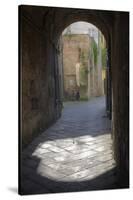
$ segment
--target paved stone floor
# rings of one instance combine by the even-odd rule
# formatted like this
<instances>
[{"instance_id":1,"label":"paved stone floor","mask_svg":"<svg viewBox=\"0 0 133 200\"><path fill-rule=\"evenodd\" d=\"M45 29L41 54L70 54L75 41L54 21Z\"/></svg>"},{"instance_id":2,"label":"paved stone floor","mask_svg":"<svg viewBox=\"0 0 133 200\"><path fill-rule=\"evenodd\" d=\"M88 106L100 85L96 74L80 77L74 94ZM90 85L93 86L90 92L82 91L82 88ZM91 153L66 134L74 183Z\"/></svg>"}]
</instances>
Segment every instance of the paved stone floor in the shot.
<instances>
[{"instance_id":1,"label":"paved stone floor","mask_svg":"<svg viewBox=\"0 0 133 200\"><path fill-rule=\"evenodd\" d=\"M22 177L21 184L21 194L28 194L51 193L61 192L84 191L106 189L112 189L117 188L117 184L115 172L115 163L113 159L112 148L112 143L110 131L110 120L106 117L105 106L105 101L104 97L98 97L86 102L69 102L64 104L62 116L56 123L38 137L23 151L22 158L22 166L21 173Z\"/></svg>"}]
</instances>

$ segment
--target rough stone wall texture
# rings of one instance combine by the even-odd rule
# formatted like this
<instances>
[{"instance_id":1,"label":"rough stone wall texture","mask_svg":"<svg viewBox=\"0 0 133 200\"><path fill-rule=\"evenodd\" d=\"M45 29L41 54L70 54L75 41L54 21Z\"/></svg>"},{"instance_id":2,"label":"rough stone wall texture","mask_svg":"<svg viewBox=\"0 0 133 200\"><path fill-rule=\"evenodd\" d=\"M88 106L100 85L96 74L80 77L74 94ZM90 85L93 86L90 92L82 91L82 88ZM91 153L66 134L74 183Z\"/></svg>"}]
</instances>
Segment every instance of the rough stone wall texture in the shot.
<instances>
[{"instance_id":1,"label":"rough stone wall texture","mask_svg":"<svg viewBox=\"0 0 133 200\"><path fill-rule=\"evenodd\" d=\"M55 62L54 58L53 49L54 48L49 39L45 34L43 30L39 27L35 23L30 16L30 15L21 10L20 15L21 13L20 20L20 42L21 46L20 53L21 67L20 65L21 75L21 92L22 118L22 124L21 128L22 132L22 139L23 147L29 143L34 137L43 131L60 116L60 108L58 108L56 100L58 100L56 96L57 92L55 87L57 87L57 83L55 80L56 73L54 69Z\"/></svg>"},{"instance_id":2,"label":"rough stone wall texture","mask_svg":"<svg viewBox=\"0 0 133 200\"><path fill-rule=\"evenodd\" d=\"M81 70L81 66L82 64L84 69L86 68L88 71L88 63L90 47L90 39L88 35L82 34L73 34L71 35L65 35L61 38L63 38L63 57L64 85L64 97L66 93L71 99L71 97L73 94L73 92L75 92L79 89L81 98L82 97L87 97L88 99L88 72L84 78L85 86L82 87L78 85L77 80L78 76L81 80L81 71L80 69L78 74L77 72L76 74L76 66L79 65Z\"/></svg>"},{"instance_id":3,"label":"rough stone wall texture","mask_svg":"<svg viewBox=\"0 0 133 200\"><path fill-rule=\"evenodd\" d=\"M20 65L22 73L21 81L22 83L22 118L23 120L21 133L23 137L23 141L27 143L33 138L34 133L38 134L42 127L46 128L47 124L52 123L60 114L60 96L58 76L57 51L56 45L63 30L69 25L77 21L87 21L97 26L103 33L107 42L107 47L110 52L109 55L109 60L110 70L109 77L112 82L108 93L112 100L113 109L112 116L114 147L114 152L117 165L119 179L122 187L128 187L129 169L129 82L129 62L128 42L129 34L128 36L129 26L128 21L129 13L127 12L104 11L96 10L78 9L56 8L29 6L24 6L20 7L26 11L32 17L28 25L24 19L21 28L22 37L21 44L21 53L22 57ZM42 36L37 30L33 28L32 24L37 24L43 32Z\"/></svg>"},{"instance_id":4,"label":"rough stone wall texture","mask_svg":"<svg viewBox=\"0 0 133 200\"><path fill-rule=\"evenodd\" d=\"M129 21L129 17L127 13L118 13L120 14L116 14L116 16L114 26L113 34L112 34L114 39L112 42L112 76L113 108L113 130L114 148L115 158L117 162L119 178L122 187L129 184L129 176L128 178L129 170Z\"/></svg>"},{"instance_id":5,"label":"rough stone wall texture","mask_svg":"<svg viewBox=\"0 0 133 200\"><path fill-rule=\"evenodd\" d=\"M73 34L69 35L63 35L63 58L64 78L64 95L67 99L67 96L70 97L69 100L71 100L71 97L73 95L73 91L77 91L77 89L79 89L81 98L85 98L86 99L97 96L101 96L105 93L103 93L102 71L102 65L101 48L101 44L97 45L97 60L95 64L94 61L94 52L93 48L94 42L95 42L93 38L88 35L84 34ZM80 67L79 73L76 73L76 66L79 65ZM80 82L80 86L78 85L77 80L77 76L79 76ZM82 66L84 70L85 68L85 74L84 71L80 69ZM100 36L98 37L101 37L101 35L99 32Z\"/></svg>"}]
</instances>

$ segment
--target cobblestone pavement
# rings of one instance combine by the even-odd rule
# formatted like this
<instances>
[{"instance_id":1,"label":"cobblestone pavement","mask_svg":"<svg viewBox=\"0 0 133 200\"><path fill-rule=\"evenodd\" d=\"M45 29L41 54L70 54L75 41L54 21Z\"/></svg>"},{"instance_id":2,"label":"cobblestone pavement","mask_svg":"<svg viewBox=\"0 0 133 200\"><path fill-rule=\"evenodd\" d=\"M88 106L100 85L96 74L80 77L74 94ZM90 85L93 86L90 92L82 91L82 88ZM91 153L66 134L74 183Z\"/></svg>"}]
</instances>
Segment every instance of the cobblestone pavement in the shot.
<instances>
[{"instance_id":1,"label":"cobblestone pavement","mask_svg":"<svg viewBox=\"0 0 133 200\"><path fill-rule=\"evenodd\" d=\"M58 121L37 138L23 151L22 158L22 166L21 173L22 177L21 184L21 193L25 194L50 193L61 192L84 191L117 188L115 170L115 164L112 153L112 143L110 131L110 120L106 117L105 106L105 101L104 97L98 97L86 102L73 102L65 103L62 116Z\"/></svg>"}]
</instances>

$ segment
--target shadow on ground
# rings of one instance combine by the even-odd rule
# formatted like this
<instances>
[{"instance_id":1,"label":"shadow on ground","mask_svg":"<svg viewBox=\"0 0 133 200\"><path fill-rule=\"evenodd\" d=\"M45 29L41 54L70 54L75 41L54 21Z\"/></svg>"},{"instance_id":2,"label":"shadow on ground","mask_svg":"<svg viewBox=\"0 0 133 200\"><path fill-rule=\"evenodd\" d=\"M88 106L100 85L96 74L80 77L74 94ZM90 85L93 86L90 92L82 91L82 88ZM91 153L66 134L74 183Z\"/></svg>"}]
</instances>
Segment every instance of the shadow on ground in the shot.
<instances>
[{"instance_id":1,"label":"shadow on ground","mask_svg":"<svg viewBox=\"0 0 133 200\"><path fill-rule=\"evenodd\" d=\"M12 192L12 193L16 193L17 195L18 191L17 187L8 187L8 190Z\"/></svg>"}]
</instances>

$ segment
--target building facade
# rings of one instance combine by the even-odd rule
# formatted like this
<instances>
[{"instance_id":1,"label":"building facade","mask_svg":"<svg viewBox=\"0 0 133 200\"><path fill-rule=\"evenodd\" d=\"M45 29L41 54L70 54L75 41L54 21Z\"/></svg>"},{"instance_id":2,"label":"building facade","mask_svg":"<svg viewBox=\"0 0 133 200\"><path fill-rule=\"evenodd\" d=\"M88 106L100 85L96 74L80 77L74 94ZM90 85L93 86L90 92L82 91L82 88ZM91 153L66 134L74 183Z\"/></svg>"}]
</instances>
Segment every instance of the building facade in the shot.
<instances>
[{"instance_id":1,"label":"building facade","mask_svg":"<svg viewBox=\"0 0 133 200\"><path fill-rule=\"evenodd\" d=\"M76 94L78 92L79 92L81 101L82 100L87 100L92 97L96 96L100 96L104 94L104 87L102 75L103 74L102 69L102 60L101 47L100 38L98 39L99 43L97 44L93 37L88 34L66 34L62 36L63 43L62 41L63 47L63 60L64 82L64 100L75 100Z\"/></svg>"}]
</instances>

